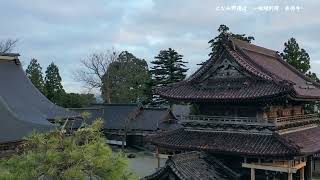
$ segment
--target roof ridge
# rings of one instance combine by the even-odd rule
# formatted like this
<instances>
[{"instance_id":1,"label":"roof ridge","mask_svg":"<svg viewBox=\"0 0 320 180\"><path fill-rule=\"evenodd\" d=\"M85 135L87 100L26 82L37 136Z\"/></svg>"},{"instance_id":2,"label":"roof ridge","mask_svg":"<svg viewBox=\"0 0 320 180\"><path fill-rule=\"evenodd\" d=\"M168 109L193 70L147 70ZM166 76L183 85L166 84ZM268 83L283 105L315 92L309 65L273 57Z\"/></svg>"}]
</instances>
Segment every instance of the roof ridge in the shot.
<instances>
[{"instance_id":1,"label":"roof ridge","mask_svg":"<svg viewBox=\"0 0 320 180\"><path fill-rule=\"evenodd\" d=\"M5 56L16 57L21 55L18 53L1 53L0 51L0 56Z\"/></svg>"},{"instance_id":2,"label":"roof ridge","mask_svg":"<svg viewBox=\"0 0 320 180\"><path fill-rule=\"evenodd\" d=\"M228 46L229 45L224 44L224 45L226 49L234 59L236 59L240 65L241 66L248 71L253 74L260 77L261 78L268 80L272 80L272 78L269 74L265 72L265 70L264 69L262 73L261 72L259 72L264 75L259 75L259 73L256 67L256 63L255 65L251 60L249 64L245 59L248 59L246 58L248 57L244 58L235 50L230 49ZM245 66L240 63L245 63L249 65L250 67L251 68L243 67ZM241 58L241 61L243 61L243 62L239 62L239 59L237 58ZM254 70L258 72L255 72L251 69L256 69ZM238 57L234 56L237 55ZM261 70L260 66L259 69ZM240 50L239 47L238 49Z\"/></svg>"},{"instance_id":3,"label":"roof ridge","mask_svg":"<svg viewBox=\"0 0 320 180\"><path fill-rule=\"evenodd\" d=\"M269 75L273 81L274 79L273 77L275 76L280 79L283 80L283 79L271 72L267 70L263 67L252 60L250 56L245 52L243 51L243 47L240 47L240 46L236 44L237 50L239 50L241 54L245 56L245 59L249 60L251 64L255 66L256 67L257 67L265 73ZM255 52L257 51L252 51ZM263 55L265 55L264 53Z\"/></svg>"},{"instance_id":4,"label":"roof ridge","mask_svg":"<svg viewBox=\"0 0 320 180\"><path fill-rule=\"evenodd\" d=\"M241 43L244 44L248 46L254 47L258 49L264 50L277 54L278 52L278 51L268 48L263 47L252 43L249 43L249 42L238 39L231 37L229 39L234 42L237 42L234 44L240 45L237 43ZM248 48L246 47L241 47L247 50L255 52L269 56L275 57L273 56L268 54L260 51L256 51Z\"/></svg>"},{"instance_id":5,"label":"roof ridge","mask_svg":"<svg viewBox=\"0 0 320 180\"><path fill-rule=\"evenodd\" d=\"M167 110L170 108L160 107L143 107L144 110Z\"/></svg>"},{"instance_id":6,"label":"roof ridge","mask_svg":"<svg viewBox=\"0 0 320 180\"><path fill-rule=\"evenodd\" d=\"M138 106L141 104L139 103L93 103L90 105L95 105L110 106Z\"/></svg>"}]
</instances>

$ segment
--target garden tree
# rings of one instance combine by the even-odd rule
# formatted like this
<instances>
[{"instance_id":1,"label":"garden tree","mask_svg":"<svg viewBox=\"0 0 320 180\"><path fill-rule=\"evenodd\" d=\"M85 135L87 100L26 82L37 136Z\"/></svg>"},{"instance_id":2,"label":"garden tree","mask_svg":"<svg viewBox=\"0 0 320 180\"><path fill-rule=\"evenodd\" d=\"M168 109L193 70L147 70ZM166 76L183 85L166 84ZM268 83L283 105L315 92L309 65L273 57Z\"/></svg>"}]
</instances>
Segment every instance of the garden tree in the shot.
<instances>
[{"instance_id":1,"label":"garden tree","mask_svg":"<svg viewBox=\"0 0 320 180\"><path fill-rule=\"evenodd\" d=\"M93 94L86 94L70 93L66 93L63 95L62 102L61 106L67 108L81 108L88 107L90 104L95 103L96 103L96 99Z\"/></svg>"},{"instance_id":2,"label":"garden tree","mask_svg":"<svg viewBox=\"0 0 320 180\"><path fill-rule=\"evenodd\" d=\"M37 59L31 59L30 63L27 68L26 71L27 76L31 81L36 88L43 94L45 95L44 81L42 72L42 68L38 62Z\"/></svg>"},{"instance_id":3,"label":"garden tree","mask_svg":"<svg viewBox=\"0 0 320 180\"><path fill-rule=\"evenodd\" d=\"M315 73L311 72L310 69L311 68L310 63L310 58L308 54L305 49L299 47L299 45L295 39L291 38L286 42L284 44L285 47L282 53L280 53L280 55L283 59L302 73L309 77L313 80L317 82L319 82L319 80ZM314 109L315 109L320 106L318 103L310 103L305 105L305 111L308 113L314 113Z\"/></svg>"},{"instance_id":4,"label":"garden tree","mask_svg":"<svg viewBox=\"0 0 320 180\"><path fill-rule=\"evenodd\" d=\"M105 101L109 103L127 103L140 102L144 103L148 101L148 98L146 94L147 86L146 82L150 82L150 77L149 75L147 62L143 59L139 59L132 54L127 51L122 51L119 55L117 59L109 65L106 74L104 74L103 82L102 95Z\"/></svg>"},{"instance_id":5,"label":"garden tree","mask_svg":"<svg viewBox=\"0 0 320 180\"><path fill-rule=\"evenodd\" d=\"M286 42L284 44L285 47L282 53L280 53L281 57L287 62L301 72L309 77L313 80L317 82L319 82L319 78L316 75L316 74L310 71L311 66L310 63L310 59L309 55L306 51L305 49L299 47L299 45L295 39L296 38L291 38Z\"/></svg>"},{"instance_id":6,"label":"garden tree","mask_svg":"<svg viewBox=\"0 0 320 180\"><path fill-rule=\"evenodd\" d=\"M305 74L310 70L310 58L308 54L305 50L305 49L299 47L299 45L294 38L291 38L288 40L289 41L284 43L285 48L284 49L282 53L280 53L280 54L283 59L294 67L302 73Z\"/></svg>"},{"instance_id":7,"label":"garden tree","mask_svg":"<svg viewBox=\"0 0 320 180\"><path fill-rule=\"evenodd\" d=\"M12 51L16 45L18 41L18 39L8 39L0 41L0 53L8 53L12 52Z\"/></svg>"},{"instance_id":8,"label":"garden tree","mask_svg":"<svg viewBox=\"0 0 320 180\"><path fill-rule=\"evenodd\" d=\"M65 93L61 81L62 81L61 76L60 76L58 67L52 62L47 68L46 72L45 81L45 89L46 95L48 99L56 104L61 105L62 105L63 97Z\"/></svg>"},{"instance_id":9,"label":"garden tree","mask_svg":"<svg viewBox=\"0 0 320 180\"><path fill-rule=\"evenodd\" d=\"M75 75L75 79L79 81L84 83L87 88L91 89L95 88L99 88L102 91L103 82L104 76L106 73L108 68L111 63L116 61L118 58L119 53L116 50L112 49L113 50L108 50L105 52L98 53L94 53L90 55L86 58L82 60L81 59L81 63L82 67L76 71ZM105 93L109 92L110 91L106 91Z\"/></svg>"},{"instance_id":10,"label":"garden tree","mask_svg":"<svg viewBox=\"0 0 320 180\"><path fill-rule=\"evenodd\" d=\"M234 38L245 41L251 43L252 40L254 40L254 37L250 36L248 36L245 34L235 34L229 31L231 29L225 25L221 24L218 29L219 35L212 39L207 43L209 43L211 48L211 52L209 54L210 57L217 53L218 48L223 41L226 37L228 35Z\"/></svg>"},{"instance_id":11,"label":"garden tree","mask_svg":"<svg viewBox=\"0 0 320 180\"><path fill-rule=\"evenodd\" d=\"M155 60L151 62L153 65L150 71L152 80L152 84L153 88L156 88L163 87L171 83L173 83L181 81L185 79L187 70L186 66L186 62L182 60L183 56L184 55L181 55L173 49L169 48L168 50L161 50L159 54L155 57ZM157 95L153 93L153 104L156 105L164 105L169 103L164 100Z\"/></svg>"},{"instance_id":12,"label":"garden tree","mask_svg":"<svg viewBox=\"0 0 320 180\"><path fill-rule=\"evenodd\" d=\"M59 179L63 180L72 179L120 180L137 179L132 173L129 173L126 158L120 153L114 153L106 143L101 130L103 124L101 119L96 121L90 126L86 125L85 127L76 131L70 135L65 133L60 129L56 129L46 133L33 133L25 139L23 146L23 152L0 162L0 179L21 179L22 176L25 179Z\"/></svg>"}]
</instances>

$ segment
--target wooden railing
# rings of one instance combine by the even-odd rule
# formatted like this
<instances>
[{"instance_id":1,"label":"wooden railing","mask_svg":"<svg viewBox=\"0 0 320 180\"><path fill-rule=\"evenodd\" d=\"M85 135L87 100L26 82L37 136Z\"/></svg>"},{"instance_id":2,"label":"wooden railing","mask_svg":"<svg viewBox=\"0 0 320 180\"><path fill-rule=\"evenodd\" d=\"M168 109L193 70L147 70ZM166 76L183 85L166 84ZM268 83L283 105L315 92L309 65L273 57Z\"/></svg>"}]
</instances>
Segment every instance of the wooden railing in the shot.
<instances>
[{"instance_id":1,"label":"wooden railing","mask_svg":"<svg viewBox=\"0 0 320 180\"><path fill-rule=\"evenodd\" d=\"M269 118L268 120L269 122L273 122L277 125L275 126L282 126L290 124L298 123L302 122L315 121L320 121L320 115L318 114L306 114L304 115L287 116L285 117Z\"/></svg>"},{"instance_id":2,"label":"wooden railing","mask_svg":"<svg viewBox=\"0 0 320 180\"><path fill-rule=\"evenodd\" d=\"M279 126L303 122L310 122L319 121L320 124L320 115L318 114L307 114L305 115L300 115L281 117L275 118L271 118L258 120L257 118L253 117L244 117L222 116L216 116L198 115L180 116L179 120L180 120L181 123L198 122L203 123L208 123L229 124L237 124L258 125Z\"/></svg>"},{"instance_id":3,"label":"wooden railing","mask_svg":"<svg viewBox=\"0 0 320 180\"><path fill-rule=\"evenodd\" d=\"M197 115L191 115L187 116L180 116L180 122L184 123L193 122L211 123L228 124L246 124L267 125L271 125L270 123L266 121L262 122L258 121L258 119L254 117L241 117L223 116L215 116Z\"/></svg>"}]
</instances>

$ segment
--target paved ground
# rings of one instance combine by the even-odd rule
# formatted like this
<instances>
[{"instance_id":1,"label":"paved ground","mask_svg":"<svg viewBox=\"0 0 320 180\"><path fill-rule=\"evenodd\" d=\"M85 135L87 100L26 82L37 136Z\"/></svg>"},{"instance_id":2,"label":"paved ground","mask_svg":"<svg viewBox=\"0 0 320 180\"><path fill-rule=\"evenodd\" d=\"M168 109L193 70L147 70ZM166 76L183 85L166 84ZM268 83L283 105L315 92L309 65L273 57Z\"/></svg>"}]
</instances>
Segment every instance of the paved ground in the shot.
<instances>
[{"instance_id":1,"label":"paved ground","mask_svg":"<svg viewBox=\"0 0 320 180\"><path fill-rule=\"evenodd\" d=\"M134 158L129 159L129 168L134 172L141 178L151 174L155 172L157 167L157 159L152 154L144 152L140 152L135 154L138 155ZM160 163L162 167L165 163L166 159L160 159Z\"/></svg>"},{"instance_id":2,"label":"paved ground","mask_svg":"<svg viewBox=\"0 0 320 180\"><path fill-rule=\"evenodd\" d=\"M127 155L131 153L137 156L134 158L128 158L129 162L129 169L136 174L141 178L151 174L155 172L157 167L157 160L152 152L148 151L144 151L132 149L125 149L125 152ZM160 165L162 166L165 164L166 158L161 158L160 161ZM120 150L119 149L115 147L111 147L116 151Z\"/></svg>"}]
</instances>

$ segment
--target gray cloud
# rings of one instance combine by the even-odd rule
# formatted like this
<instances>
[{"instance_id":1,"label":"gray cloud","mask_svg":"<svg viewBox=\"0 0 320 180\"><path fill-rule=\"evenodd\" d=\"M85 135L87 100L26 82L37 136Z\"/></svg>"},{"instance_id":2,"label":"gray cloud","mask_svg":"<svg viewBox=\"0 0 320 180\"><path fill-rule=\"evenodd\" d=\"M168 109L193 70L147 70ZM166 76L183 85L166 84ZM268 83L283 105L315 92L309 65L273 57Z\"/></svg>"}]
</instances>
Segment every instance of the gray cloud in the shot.
<instances>
[{"instance_id":1,"label":"gray cloud","mask_svg":"<svg viewBox=\"0 0 320 180\"><path fill-rule=\"evenodd\" d=\"M320 13L317 9L320 3L315 0L305 2L301 0L260 0L255 1L225 0L204 0L200 1L194 0L177 0L173 1L165 0L141 0L137 1L129 0L120 1L112 0L97 0L93 1L81 0L70 0L66 1L60 0L53 1L45 0L17 0L13 1L4 1L0 2L2 9L0 19L3 25L0 29L0 39L9 38L20 38L19 44L16 50L22 55L21 59L27 63L33 57L38 58L45 68L52 60L59 66L64 82L65 88L69 91L83 91L80 84L73 81L72 74L80 59L95 51L102 51L114 47L120 50L128 50L140 57L150 62L160 49L172 47L182 54L189 63L190 73L195 71L198 63L207 59L209 50L207 41L216 35L216 30L221 23L229 26L233 32L250 34L256 38L255 43L264 46L281 51L283 47L283 43L291 37L295 37L303 48L309 52L312 62L312 71L320 72L319 32L320 28ZM298 5L304 8L301 12L258 12L252 8L265 5L278 5L282 8L287 5ZM216 6L239 5L248 7L248 12L226 12L216 11Z\"/></svg>"}]
</instances>

